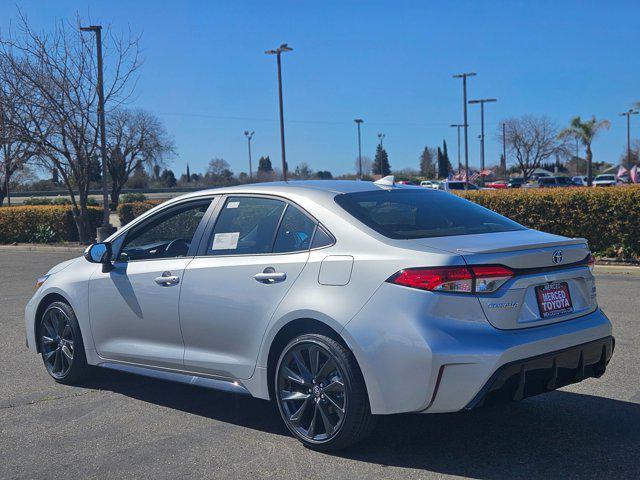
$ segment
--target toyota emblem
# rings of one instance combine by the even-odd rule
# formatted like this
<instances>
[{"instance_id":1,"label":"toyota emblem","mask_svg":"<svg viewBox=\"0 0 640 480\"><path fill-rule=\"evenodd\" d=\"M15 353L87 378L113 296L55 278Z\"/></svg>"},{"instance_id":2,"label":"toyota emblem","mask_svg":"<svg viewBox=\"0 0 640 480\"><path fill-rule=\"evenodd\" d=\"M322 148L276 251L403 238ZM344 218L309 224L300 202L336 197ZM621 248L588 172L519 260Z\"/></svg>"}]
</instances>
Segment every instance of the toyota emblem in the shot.
<instances>
[{"instance_id":1,"label":"toyota emblem","mask_svg":"<svg viewBox=\"0 0 640 480\"><path fill-rule=\"evenodd\" d=\"M561 250L558 250L554 251L552 256L552 260L554 264L558 264L562 263L563 259L563 254Z\"/></svg>"}]
</instances>

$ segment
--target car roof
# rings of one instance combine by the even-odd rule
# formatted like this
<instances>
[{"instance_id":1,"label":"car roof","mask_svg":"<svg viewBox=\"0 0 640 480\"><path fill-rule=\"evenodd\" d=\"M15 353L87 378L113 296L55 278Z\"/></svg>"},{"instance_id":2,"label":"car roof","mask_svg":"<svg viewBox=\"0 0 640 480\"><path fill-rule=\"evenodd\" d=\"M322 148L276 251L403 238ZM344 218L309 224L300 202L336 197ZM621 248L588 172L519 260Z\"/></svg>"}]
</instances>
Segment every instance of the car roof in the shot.
<instances>
[{"instance_id":1,"label":"car roof","mask_svg":"<svg viewBox=\"0 0 640 480\"><path fill-rule=\"evenodd\" d=\"M311 198L320 202L334 197L341 194L393 189L417 189L422 190L419 186L402 184L397 183L392 186L386 185L379 185L369 181L337 180L295 180L287 181L257 183L207 189L191 192L176 198L181 199L206 195L235 194L266 194L286 196L295 195Z\"/></svg>"}]
</instances>

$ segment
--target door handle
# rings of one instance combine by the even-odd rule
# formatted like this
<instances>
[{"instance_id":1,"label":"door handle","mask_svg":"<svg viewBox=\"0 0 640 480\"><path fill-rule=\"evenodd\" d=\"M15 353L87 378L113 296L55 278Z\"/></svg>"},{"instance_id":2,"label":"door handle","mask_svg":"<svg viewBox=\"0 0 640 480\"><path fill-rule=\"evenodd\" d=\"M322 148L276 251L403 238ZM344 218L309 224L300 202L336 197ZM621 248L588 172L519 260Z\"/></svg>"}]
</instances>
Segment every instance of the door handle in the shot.
<instances>
[{"instance_id":1,"label":"door handle","mask_svg":"<svg viewBox=\"0 0 640 480\"><path fill-rule=\"evenodd\" d=\"M272 284L277 282L281 282L286 280L286 273L282 272L275 272L272 267L268 267L261 273L255 274L253 278L257 281L263 283L268 284Z\"/></svg>"},{"instance_id":2,"label":"door handle","mask_svg":"<svg viewBox=\"0 0 640 480\"><path fill-rule=\"evenodd\" d=\"M167 286L174 285L179 283L179 277L175 275L171 275L171 272L165 272L160 276L155 278L154 281L159 285L163 286Z\"/></svg>"}]
</instances>

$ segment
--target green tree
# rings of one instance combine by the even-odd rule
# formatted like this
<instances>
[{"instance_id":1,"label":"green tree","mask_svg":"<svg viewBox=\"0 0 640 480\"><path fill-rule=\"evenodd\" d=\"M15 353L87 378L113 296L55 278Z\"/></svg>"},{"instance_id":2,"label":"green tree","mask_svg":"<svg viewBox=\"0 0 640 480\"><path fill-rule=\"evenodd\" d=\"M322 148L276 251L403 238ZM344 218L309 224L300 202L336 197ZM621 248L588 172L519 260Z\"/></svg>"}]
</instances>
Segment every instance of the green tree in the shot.
<instances>
[{"instance_id":1,"label":"green tree","mask_svg":"<svg viewBox=\"0 0 640 480\"><path fill-rule=\"evenodd\" d=\"M580 116L576 116L570 120L570 126L564 129L559 133L558 138L562 139L573 138L578 140L585 147L585 151L587 163L587 169L588 185L591 186L593 177L593 156L591 146L594 139L601 130L610 128L610 122L606 120L597 121L594 115L590 120L582 121Z\"/></svg>"},{"instance_id":2,"label":"green tree","mask_svg":"<svg viewBox=\"0 0 640 480\"><path fill-rule=\"evenodd\" d=\"M377 147L372 169L373 173L384 176L390 175L391 171L387 153L385 149L379 144Z\"/></svg>"},{"instance_id":3,"label":"green tree","mask_svg":"<svg viewBox=\"0 0 640 480\"><path fill-rule=\"evenodd\" d=\"M436 169L434 161L434 150L426 145L420 157L420 175L429 178L434 178L436 175Z\"/></svg>"},{"instance_id":4,"label":"green tree","mask_svg":"<svg viewBox=\"0 0 640 480\"><path fill-rule=\"evenodd\" d=\"M269 173L273 172L273 169L271 161L268 155L267 157L260 157L258 167L258 172Z\"/></svg>"},{"instance_id":5,"label":"green tree","mask_svg":"<svg viewBox=\"0 0 640 480\"><path fill-rule=\"evenodd\" d=\"M437 158L438 178L447 178L449 174L449 168L450 166L444 155L444 154L440 147L438 147L437 152Z\"/></svg>"},{"instance_id":6,"label":"green tree","mask_svg":"<svg viewBox=\"0 0 640 480\"><path fill-rule=\"evenodd\" d=\"M172 170L168 169L165 169L162 173L160 177L161 180L166 187L171 188L175 186L177 182L175 175Z\"/></svg>"},{"instance_id":7,"label":"green tree","mask_svg":"<svg viewBox=\"0 0 640 480\"><path fill-rule=\"evenodd\" d=\"M452 168L448 153L448 150L446 140L443 140L443 153L444 161L446 162L447 166L448 172L452 170Z\"/></svg>"},{"instance_id":8,"label":"green tree","mask_svg":"<svg viewBox=\"0 0 640 480\"><path fill-rule=\"evenodd\" d=\"M318 171L314 173L314 177L321 180L329 180L333 178L332 173L329 171Z\"/></svg>"},{"instance_id":9,"label":"green tree","mask_svg":"<svg viewBox=\"0 0 640 480\"><path fill-rule=\"evenodd\" d=\"M190 169L188 164L187 162L186 171L186 182L189 183L191 182L191 178Z\"/></svg>"}]
</instances>

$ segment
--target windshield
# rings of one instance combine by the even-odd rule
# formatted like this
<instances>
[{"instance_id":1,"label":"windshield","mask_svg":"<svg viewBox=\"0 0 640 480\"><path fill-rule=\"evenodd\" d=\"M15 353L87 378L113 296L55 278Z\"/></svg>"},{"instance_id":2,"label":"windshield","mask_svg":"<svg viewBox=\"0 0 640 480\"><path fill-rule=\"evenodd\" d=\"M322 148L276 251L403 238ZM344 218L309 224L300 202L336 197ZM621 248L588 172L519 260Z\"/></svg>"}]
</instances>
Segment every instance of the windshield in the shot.
<instances>
[{"instance_id":1,"label":"windshield","mask_svg":"<svg viewBox=\"0 0 640 480\"><path fill-rule=\"evenodd\" d=\"M614 175L600 175L596 177L595 180L600 180L611 181L615 179Z\"/></svg>"},{"instance_id":2,"label":"windshield","mask_svg":"<svg viewBox=\"0 0 640 480\"><path fill-rule=\"evenodd\" d=\"M411 239L525 230L523 226L489 210L455 195L433 190L404 190L396 189L343 194L335 197L336 203L361 222L381 234L394 239Z\"/></svg>"}]
</instances>

